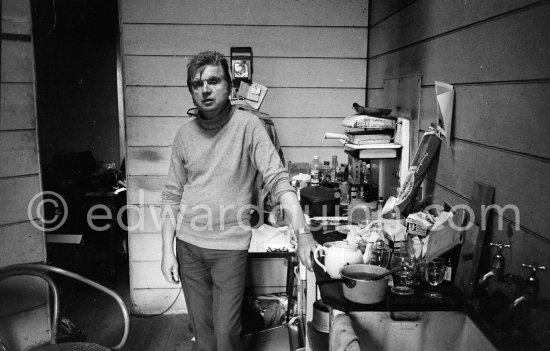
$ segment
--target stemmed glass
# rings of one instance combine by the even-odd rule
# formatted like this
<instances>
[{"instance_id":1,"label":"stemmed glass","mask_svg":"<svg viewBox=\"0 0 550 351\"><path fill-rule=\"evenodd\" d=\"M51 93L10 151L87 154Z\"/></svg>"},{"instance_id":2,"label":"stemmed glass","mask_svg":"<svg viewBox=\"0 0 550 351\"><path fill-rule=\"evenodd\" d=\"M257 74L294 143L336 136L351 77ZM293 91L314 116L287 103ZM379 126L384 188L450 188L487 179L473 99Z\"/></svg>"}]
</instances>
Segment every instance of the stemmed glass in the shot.
<instances>
[{"instance_id":1,"label":"stemmed glass","mask_svg":"<svg viewBox=\"0 0 550 351\"><path fill-rule=\"evenodd\" d=\"M390 266L391 269L398 267L401 267L401 269L395 273L394 285L391 289L392 292L399 295L409 295L414 293L414 289L407 285L407 278L411 276L415 270L416 262L414 255L408 251L397 251L393 253Z\"/></svg>"},{"instance_id":2,"label":"stemmed glass","mask_svg":"<svg viewBox=\"0 0 550 351\"><path fill-rule=\"evenodd\" d=\"M426 292L424 295L431 298L437 298L439 299L443 297L443 295L435 290L435 287L441 283L444 279L445 267L445 261L440 258L436 258L426 263L425 272L426 279L429 284L433 287L432 291Z\"/></svg>"}]
</instances>

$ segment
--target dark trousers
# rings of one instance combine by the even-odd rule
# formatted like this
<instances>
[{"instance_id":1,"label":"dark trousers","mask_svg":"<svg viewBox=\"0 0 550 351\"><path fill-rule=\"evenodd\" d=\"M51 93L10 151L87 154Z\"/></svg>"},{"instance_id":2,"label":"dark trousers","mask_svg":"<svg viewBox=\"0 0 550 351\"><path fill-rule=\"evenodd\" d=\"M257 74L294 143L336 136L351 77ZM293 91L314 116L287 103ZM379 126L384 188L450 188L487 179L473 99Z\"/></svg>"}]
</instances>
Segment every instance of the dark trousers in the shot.
<instances>
[{"instance_id":1,"label":"dark trousers","mask_svg":"<svg viewBox=\"0 0 550 351\"><path fill-rule=\"evenodd\" d=\"M242 351L241 330L241 309L244 295L247 263L248 250L221 250L201 248L178 239L176 243L176 251L179 267L179 272L192 326L195 334L194 351Z\"/></svg>"}]
</instances>

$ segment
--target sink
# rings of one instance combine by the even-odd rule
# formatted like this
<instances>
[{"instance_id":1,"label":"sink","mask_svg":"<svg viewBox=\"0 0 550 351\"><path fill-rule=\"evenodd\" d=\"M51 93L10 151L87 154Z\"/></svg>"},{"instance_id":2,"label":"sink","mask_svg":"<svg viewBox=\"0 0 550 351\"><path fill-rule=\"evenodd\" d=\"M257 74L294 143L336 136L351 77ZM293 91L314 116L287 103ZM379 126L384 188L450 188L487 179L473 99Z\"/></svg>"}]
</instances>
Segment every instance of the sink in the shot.
<instances>
[{"instance_id":1,"label":"sink","mask_svg":"<svg viewBox=\"0 0 550 351\"><path fill-rule=\"evenodd\" d=\"M468 350L498 350L468 316L464 312L450 311L397 312L372 312L349 312L353 327L360 341L362 350L393 350L422 351L431 350L438 351L447 350L451 351Z\"/></svg>"}]
</instances>

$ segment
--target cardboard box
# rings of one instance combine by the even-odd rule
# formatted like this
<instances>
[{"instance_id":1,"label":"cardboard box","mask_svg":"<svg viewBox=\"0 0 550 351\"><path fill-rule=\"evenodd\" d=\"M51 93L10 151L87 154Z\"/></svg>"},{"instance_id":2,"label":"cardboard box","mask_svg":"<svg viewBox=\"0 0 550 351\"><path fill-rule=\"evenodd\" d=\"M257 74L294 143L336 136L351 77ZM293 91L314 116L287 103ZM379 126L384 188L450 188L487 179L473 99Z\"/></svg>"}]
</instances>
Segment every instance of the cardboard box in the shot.
<instances>
[{"instance_id":1,"label":"cardboard box","mask_svg":"<svg viewBox=\"0 0 550 351\"><path fill-rule=\"evenodd\" d=\"M430 216L422 212L419 212L408 215L406 219L406 223L407 233L411 235L426 236L433 225L433 221Z\"/></svg>"}]
</instances>

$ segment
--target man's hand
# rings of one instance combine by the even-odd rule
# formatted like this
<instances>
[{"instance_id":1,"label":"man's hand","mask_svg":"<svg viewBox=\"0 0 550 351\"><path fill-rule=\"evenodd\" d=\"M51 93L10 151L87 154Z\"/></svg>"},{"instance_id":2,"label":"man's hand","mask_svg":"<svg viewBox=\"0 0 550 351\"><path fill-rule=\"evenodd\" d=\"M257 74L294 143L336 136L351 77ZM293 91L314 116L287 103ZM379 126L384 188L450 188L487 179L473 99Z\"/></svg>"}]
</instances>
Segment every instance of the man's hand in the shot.
<instances>
[{"instance_id":1,"label":"man's hand","mask_svg":"<svg viewBox=\"0 0 550 351\"><path fill-rule=\"evenodd\" d=\"M162 257L161 269L164 277L168 282L174 284L178 284L180 281L178 270L178 264L175 256L172 251L167 252L163 252Z\"/></svg>"},{"instance_id":2,"label":"man's hand","mask_svg":"<svg viewBox=\"0 0 550 351\"><path fill-rule=\"evenodd\" d=\"M313 269L311 255L312 251L313 253L319 244L314 240L312 233L308 233L306 234L301 234L297 235L298 245L297 249L299 260L300 258L301 263L305 265L308 270L312 271Z\"/></svg>"}]
</instances>

